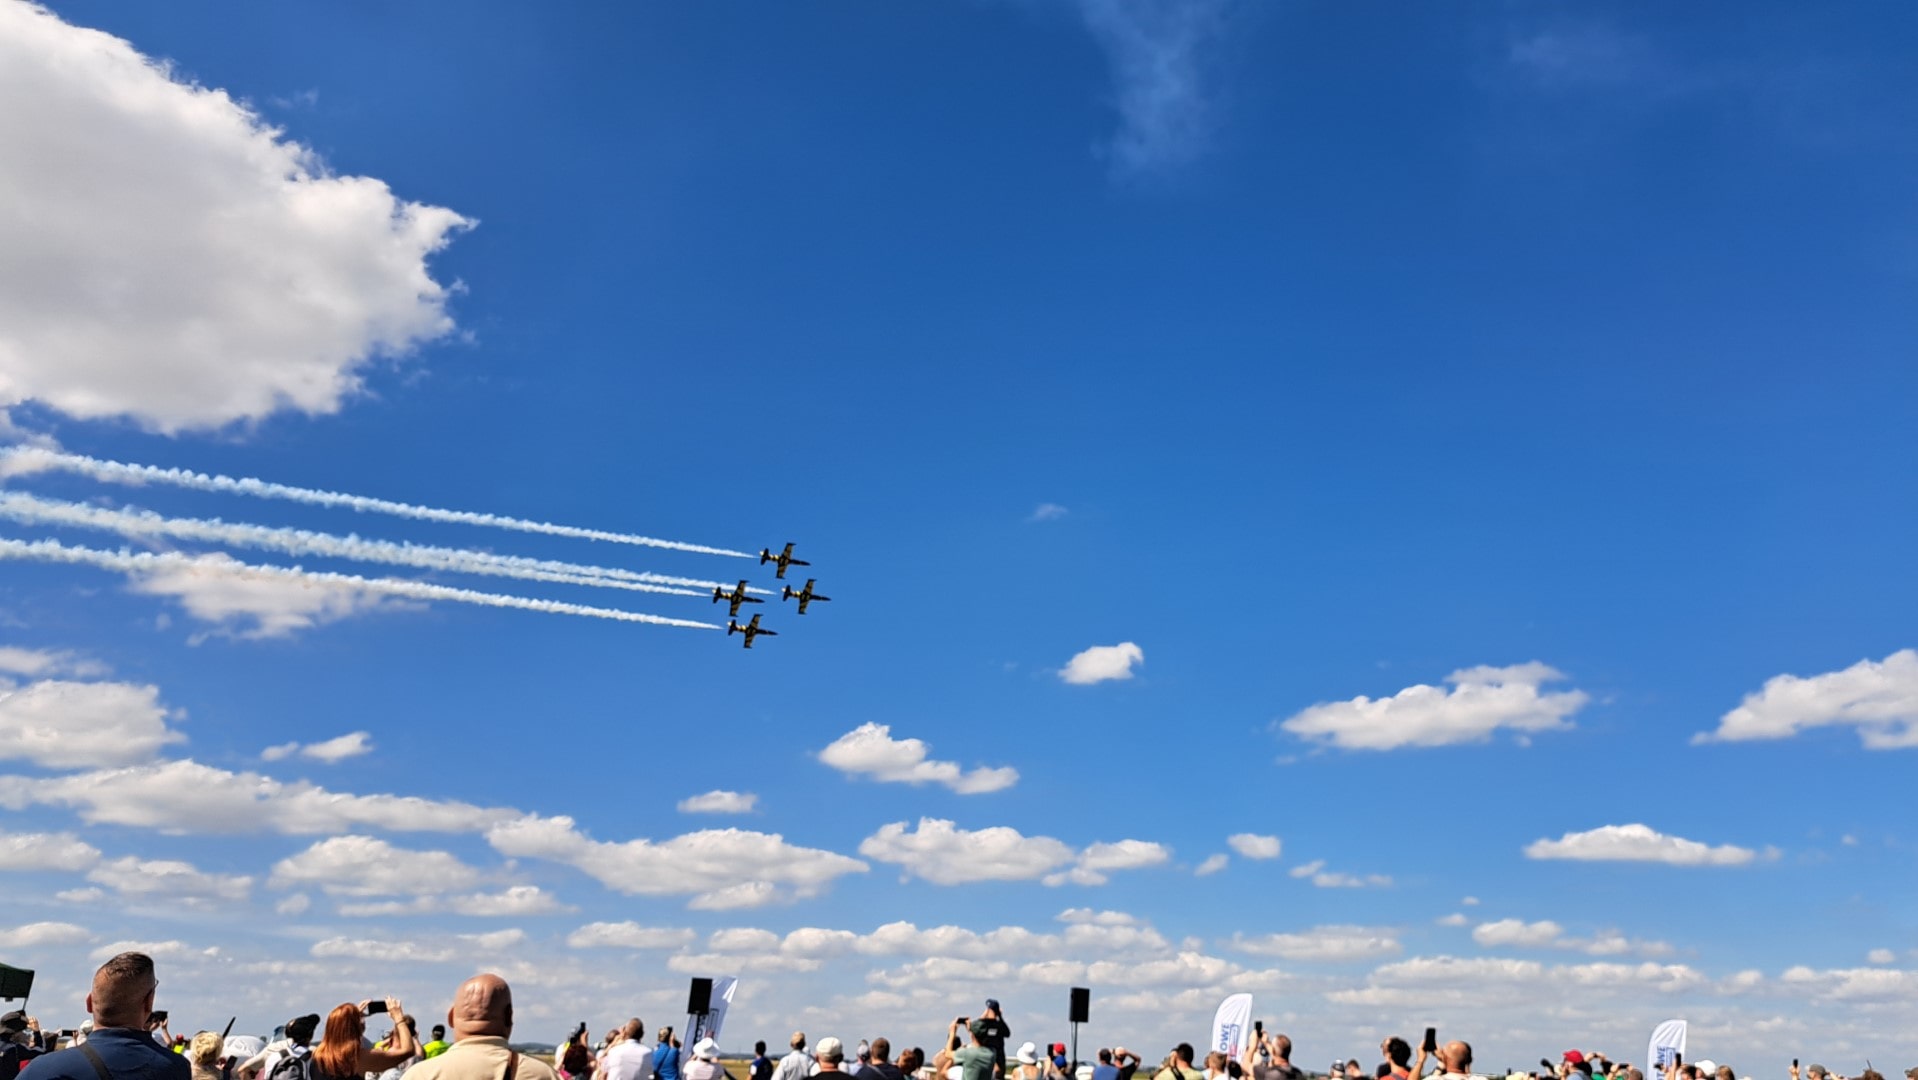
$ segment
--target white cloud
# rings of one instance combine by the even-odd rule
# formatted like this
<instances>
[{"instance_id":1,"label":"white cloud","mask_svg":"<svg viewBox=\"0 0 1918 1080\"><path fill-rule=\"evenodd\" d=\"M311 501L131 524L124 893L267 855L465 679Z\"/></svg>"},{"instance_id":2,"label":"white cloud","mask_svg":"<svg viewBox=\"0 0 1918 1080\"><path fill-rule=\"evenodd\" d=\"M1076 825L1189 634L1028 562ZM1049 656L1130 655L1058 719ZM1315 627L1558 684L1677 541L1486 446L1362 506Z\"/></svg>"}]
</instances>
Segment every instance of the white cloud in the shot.
<instances>
[{"instance_id":1,"label":"white cloud","mask_svg":"<svg viewBox=\"0 0 1918 1080\"><path fill-rule=\"evenodd\" d=\"M1341 872L1319 872L1311 875L1311 881L1314 886L1320 888L1350 888L1389 887L1393 880L1389 875L1377 874L1359 875Z\"/></svg>"},{"instance_id":2,"label":"white cloud","mask_svg":"<svg viewBox=\"0 0 1918 1080\"><path fill-rule=\"evenodd\" d=\"M311 907L311 897L301 892L287 896L275 904L274 911L279 914L292 916L302 914Z\"/></svg>"},{"instance_id":3,"label":"white cloud","mask_svg":"<svg viewBox=\"0 0 1918 1080\"><path fill-rule=\"evenodd\" d=\"M1313 705L1278 725L1291 734L1347 749L1387 750L1408 746L1435 746L1484 741L1503 728L1523 736L1571 727L1567 718L1588 703L1588 695L1578 690L1540 693L1541 684L1564 680L1564 675L1539 662L1502 668L1483 666L1453 672L1444 680L1453 685L1450 690L1423 684L1409 687L1388 698L1374 699L1362 695L1351 700Z\"/></svg>"},{"instance_id":4,"label":"white cloud","mask_svg":"<svg viewBox=\"0 0 1918 1080\"><path fill-rule=\"evenodd\" d=\"M1806 677L1785 674L1768 679L1760 691L1746 696L1741 705L1724 715L1715 731L1694 736L1694 743L1788 738L1810 728L1847 725L1855 729L1867 750L1918 748L1918 650L1903 649L1878 662L1864 660L1844 670Z\"/></svg>"},{"instance_id":5,"label":"white cloud","mask_svg":"<svg viewBox=\"0 0 1918 1080\"><path fill-rule=\"evenodd\" d=\"M1587 831L1567 833L1558 840L1541 839L1526 846L1523 853L1530 859L1558 859L1584 861L1613 861L1654 862L1680 866L1731 866L1748 864L1758 858L1759 852L1733 845L1709 846L1703 843L1659 833L1644 824L1604 826Z\"/></svg>"},{"instance_id":6,"label":"white cloud","mask_svg":"<svg viewBox=\"0 0 1918 1080\"><path fill-rule=\"evenodd\" d=\"M743 814L753 812L757 802L757 795L724 790L715 790L682 800L676 805L680 813Z\"/></svg>"},{"instance_id":7,"label":"white cloud","mask_svg":"<svg viewBox=\"0 0 1918 1080\"><path fill-rule=\"evenodd\" d=\"M102 862L87 874L89 880L127 895L160 897L192 904L220 901L241 901L249 896L253 880L250 876L207 873L182 860L143 860L131 855Z\"/></svg>"},{"instance_id":8,"label":"white cloud","mask_svg":"<svg viewBox=\"0 0 1918 1080\"><path fill-rule=\"evenodd\" d=\"M490 844L504 855L544 858L570 865L622 893L648 896L693 895L693 906L748 906L818 895L840 876L867 871L866 863L832 852L788 844L781 835L734 829L704 830L657 842L645 838L615 843L594 841L576 829L571 817L542 817L529 815L494 826L486 835Z\"/></svg>"},{"instance_id":9,"label":"white cloud","mask_svg":"<svg viewBox=\"0 0 1918 1080\"><path fill-rule=\"evenodd\" d=\"M1056 838L1024 835L1012 827L1000 826L976 830L961 829L949 820L921 818L915 828L905 821L886 825L860 844L860 853L875 860L902 866L903 878L917 877L935 884L950 885L997 880L1029 880L1041 877L1047 885L1079 884L1096 885L1105 883L1110 872L1161 865L1170 860L1170 850L1159 844L1131 839L1110 843L1094 843L1079 852Z\"/></svg>"},{"instance_id":10,"label":"white cloud","mask_svg":"<svg viewBox=\"0 0 1918 1080\"><path fill-rule=\"evenodd\" d=\"M1878 948L1870 951L1867 956L1867 962L1876 965L1889 965L1897 962L1897 954L1890 949Z\"/></svg>"},{"instance_id":11,"label":"white cloud","mask_svg":"<svg viewBox=\"0 0 1918 1080\"><path fill-rule=\"evenodd\" d=\"M1039 878L1071 862L1076 854L1070 846L1052 837L1028 837L1007 825L970 831L961 829L949 820L922 818L915 829L904 821L885 825L861 843L859 852L870 859L901 866L906 877L915 876L935 884L950 885L992 880L1028 880Z\"/></svg>"},{"instance_id":12,"label":"white cloud","mask_svg":"<svg viewBox=\"0 0 1918 1080\"><path fill-rule=\"evenodd\" d=\"M1290 868L1288 872L1292 878L1308 878L1322 871L1326 864L1325 860L1316 860Z\"/></svg>"},{"instance_id":13,"label":"white cloud","mask_svg":"<svg viewBox=\"0 0 1918 1080\"><path fill-rule=\"evenodd\" d=\"M1047 502L1038 505L1028 518L1028 522L1035 523L1059 520L1069 514L1068 508L1059 504Z\"/></svg>"},{"instance_id":14,"label":"white cloud","mask_svg":"<svg viewBox=\"0 0 1918 1080\"><path fill-rule=\"evenodd\" d=\"M225 553L215 552L195 556L190 562L158 564L135 573L128 588L137 593L173 598L195 619L215 625L220 631L240 638L261 639L283 636L366 612L406 605L385 594L331 579L241 572L245 564Z\"/></svg>"},{"instance_id":15,"label":"white cloud","mask_svg":"<svg viewBox=\"0 0 1918 1080\"><path fill-rule=\"evenodd\" d=\"M304 782L285 783L253 772L232 772L186 760L54 777L0 776L0 807L19 809L31 804L73 807L86 822L151 828L170 833L228 833L275 832L293 835L335 833L368 827L392 831L474 832L517 815L517 811L483 808L464 803L391 795L348 795Z\"/></svg>"},{"instance_id":16,"label":"white cloud","mask_svg":"<svg viewBox=\"0 0 1918 1080\"><path fill-rule=\"evenodd\" d=\"M863 775L882 782L938 783L960 794L990 793L1010 787L1018 780L1017 770L1010 767L977 767L967 773L955 762L930 760L928 745L916 738L893 739L888 725L866 723L837 739L818 754L820 761L850 775Z\"/></svg>"},{"instance_id":17,"label":"white cloud","mask_svg":"<svg viewBox=\"0 0 1918 1080\"><path fill-rule=\"evenodd\" d=\"M327 838L274 865L268 884L275 889L317 888L330 895L356 896L410 896L445 893L473 888L481 879L480 872L445 851L400 849L378 838L356 835Z\"/></svg>"},{"instance_id":18,"label":"white cloud","mask_svg":"<svg viewBox=\"0 0 1918 1080\"><path fill-rule=\"evenodd\" d=\"M122 940L96 947L90 954L91 960L102 961L124 952L141 952L156 960L183 960L197 955L195 950L185 942L174 939L156 941Z\"/></svg>"},{"instance_id":19,"label":"white cloud","mask_svg":"<svg viewBox=\"0 0 1918 1080\"><path fill-rule=\"evenodd\" d=\"M1228 837L1228 845L1242 857L1254 860L1266 860L1278 858L1282 850L1282 843L1279 837L1247 833L1240 833Z\"/></svg>"},{"instance_id":20,"label":"white cloud","mask_svg":"<svg viewBox=\"0 0 1918 1080\"><path fill-rule=\"evenodd\" d=\"M1229 856L1223 853L1217 853L1209 856L1197 866L1194 872L1197 877L1209 876L1225 869L1229 864L1230 860Z\"/></svg>"},{"instance_id":21,"label":"white cloud","mask_svg":"<svg viewBox=\"0 0 1918 1080\"><path fill-rule=\"evenodd\" d=\"M1463 913L1453 913L1436 919L1436 925L1453 928L1461 928L1467 926L1470 921Z\"/></svg>"},{"instance_id":22,"label":"white cloud","mask_svg":"<svg viewBox=\"0 0 1918 1080\"><path fill-rule=\"evenodd\" d=\"M31 3L0 4L0 100L34 105L0 111L0 185L10 203L35 209L12 219L0 255L0 406L34 399L77 418L126 416L165 432L262 418L282 409L329 414L358 389L360 369L379 355L401 355L454 329L444 307L450 291L430 277L425 260L468 222L449 210L401 201L378 179L332 176L309 150L286 140L225 93L184 83L121 39L73 26Z\"/></svg>"},{"instance_id":23,"label":"white cloud","mask_svg":"<svg viewBox=\"0 0 1918 1080\"><path fill-rule=\"evenodd\" d=\"M555 897L536 886L528 885L515 885L497 893L480 893L445 898L444 904L453 913L472 917L515 917L553 913L570 910Z\"/></svg>"},{"instance_id":24,"label":"white cloud","mask_svg":"<svg viewBox=\"0 0 1918 1080\"><path fill-rule=\"evenodd\" d=\"M59 871L76 872L88 869L100 861L101 851L70 833L14 833L0 832L0 871L20 872L41 871Z\"/></svg>"},{"instance_id":25,"label":"white cloud","mask_svg":"<svg viewBox=\"0 0 1918 1080\"><path fill-rule=\"evenodd\" d=\"M1461 899L1461 904L1465 906L1479 906L1481 902L1479 898L1475 896L1466 896Z\"/></svg>"},{"instance_id":26,"label":"white cloud","mask_svg":"<svg viewBox=\"0 0 1918 1080\"><path fill-rule=\"evenodd\" d=\"M85 677L96 677L106 673L105 665L78 657L69 652L56 650L39 650L10 646L0 646L0 673L36 678L57 675L75 675Z\"/></svg>"},{"instance_id":27,"label":"white cloud","mask_svg":"<svg viewBox=\"0 0 1918 1080\"><path fill-rule=\"evenodd\" d=\"M81 768L128 764L148 760L164 746L184 741L184 736L167 727L168 712L158 702L158 687L115 682L74 682L49 679L17 688L0 684L0 759L22 759L50 768Z\"/></svg>"},{"instance_id":28,"label":"white cloud","mask_svg":"<svg viewBox=\"0 0 1918 1080\"><path fill-rule=\"evenodd\" d=\"M1133 677L1133 667L1143 664L1144 656L1141 647L1130 641L1111 646L1094 646L1075 655L1059 673L1062 680L1072 685L1090 685L1105 681L1125 680Z\"/></svg>"},{"instance_id":29,"label":"white cloud","mask_svg":"<svg viewBox=\"0 0 1918 1080\"><path fill-rule=\"evenodd\" d=\"M695 935L691 929L645 927L630 921L616 922L595 922L583 926L569 934L566 940L568 946L578 949L590 949L612 947L640 950L661 950L682 948L694 941Z\"/></svg>"},{"instance_id":30,"label":"white cloud","mask_svg":"<svg viewBox=\"0 0 1918 1080\"><path fill-rule=\"evenodd\" d=\"M1249 954L1298 961L1339 962L1376 959L1397 954L1403 950L1396 933L1388 929L1346 925L1319 926L1301 933L1276 933L1253 937L1235 935L1228 944L1232 949Z\"/></svg>"},{"instance_id":31,"label":"white cloud","mask_svg":"<svg viewBox=\"0 0 1918 1080\"><path fill-rule=\"evenodd\" d=\"M1782 983L1811 991L1815 998L1832 1002L1857 1003L1908 1001L1918 992L1918 972L1883 968L1863 968L1820 970L1799 966L1785 971L1779 978Z\"/></svg>"},{"instance_id":32,"label":"white cloud","mask_svg":"<svg viewBox=\"0 0 1918 1080\"><path fill-rule=\"evenodd\" d=\"M1207 90L1205 72L1211 48L1224 32L1230 0L1076 0L1083 21L1106 55L1111 70L1120 124L1109 145L1113 166L1122 175L1152 174L1184 166L1203 154L1212 136L1214 107Z\"/></svg>"},{"instance_id":33,"label":"white cloud","mask_svg":"<svg viewBox=\"0 0 1918 1080\"><path fill-rule=\"evenodd\" d=\"M0 927L0 948L23 950L82 943L92 936L85 928L70 923L49 921L32 923L14 927Z\"/></svg>"},{"instance_id":34,"label":"white cloud","mask_svg":"<svg viewBox=\"0 0 1918 1080\"><path fill-rule=\"evenodd\" d=\"M1536 947L1554 944L1563 937L1563 928L1558 924L1548 920L1531 923L1525 923L1516 919L1506 919L1479 925L1473 931L1472 936L1478 944L1488 947Z\"/></svg>"},{"instance_id":35,"label":"white cloud","mask_svg":"<svg viewBox=\"0 0 1918 1080\"><path fill-rule=\"evenodd\" d=\"M261 758L269 762L282 760L296 754L300 756L330 764L368 753L373 749L370 734L364 731L357 731L320 742L305 745L295 742L269 747L261 753Z\"/></svg>"}]
</instances>

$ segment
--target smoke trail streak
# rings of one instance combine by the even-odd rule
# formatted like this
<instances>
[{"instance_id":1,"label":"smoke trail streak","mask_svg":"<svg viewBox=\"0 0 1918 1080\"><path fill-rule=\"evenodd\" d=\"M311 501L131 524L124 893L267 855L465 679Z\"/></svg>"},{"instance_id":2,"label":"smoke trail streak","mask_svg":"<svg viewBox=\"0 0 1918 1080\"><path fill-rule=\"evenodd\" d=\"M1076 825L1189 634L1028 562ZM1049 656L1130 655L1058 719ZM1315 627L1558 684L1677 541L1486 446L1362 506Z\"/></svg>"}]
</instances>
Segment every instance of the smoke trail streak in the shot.
<instances>
[{"instance_id":1,"label":"smoke trail streak","mask_svg":"<svg viewBox=\"0 0 1918 1080\"><path fill-rule=\"evenodd\" d=\"M320 506L391 515L418 520L455 523L704 554L753 559L752 553L629 534L533 521L493 514L435 508L369 497L292 486L255 479L197 473L188 470L117 462L35 447L17 445L0 450L0 478L42 471L59 470L83 475L99 481L135 485L154 483L204 491L285 500Z\"/></svg>"},{"instance_id":2,"label":"smoke trail streak","mask_svg":"<svg viewBox=\"0 0 1918 1080\"><path fill-rule=\"evenodd\" d=\"M115 510L43 498L25 493L0 491L0 517L24 524L67 526L113 532L124 537L158 537L211 542L301 556L322 556L424 569L703 598L708 589L725 587L723 583L448 548L381 541L302 530L189 518L168 518L146 510Z\"/></svg>"},{"instance_id":3,"label":"smoke trail streak","mask_svg":"<svg viewBox=\"0 0 1918 1080\"><path fill-rule=\"evenodd\" d=\"M208 557L171 553L109 551L66 545L54 540L26 541L0 537L0 558L87 566L133 574L176 568L194 573L286 581L367 591L428 601L438 600L655 625L717 630L723 628L717 624L505 594L498 594L392 578L368 578L352 575L248 563L213 561Z\"/></svg>"}]
</instances>

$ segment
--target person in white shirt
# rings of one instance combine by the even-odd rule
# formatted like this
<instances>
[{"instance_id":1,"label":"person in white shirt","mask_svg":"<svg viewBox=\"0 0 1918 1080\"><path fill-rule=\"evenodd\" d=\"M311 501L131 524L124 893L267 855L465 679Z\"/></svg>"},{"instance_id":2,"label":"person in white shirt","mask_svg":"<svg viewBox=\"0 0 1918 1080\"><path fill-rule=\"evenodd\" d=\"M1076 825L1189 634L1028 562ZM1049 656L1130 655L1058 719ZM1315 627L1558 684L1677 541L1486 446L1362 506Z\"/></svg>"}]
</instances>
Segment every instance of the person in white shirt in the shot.
<instances>
[{"instance_id":1,"label":"person in white shirt","mask_svg":"<svg viewBox=\"0 0 1918 1080\"><path fill-rule=\"evenodd\" d=\"M601 1080L654 1080L654 1049L644 1043L644 1024L639 1018L632 1018L621 1028L619 1041L608 1049L603 1057L600 1074Z\"/></svg>"},{"instance_id":2,"label":"person in white shirt","mask_svg":"<svg viewBox=\"0 0 1918 1080\"><path fill-rule=\"evenodd\" d=\"M806 1080L815 1072L815 1063L812 1057L805 1049L807 1040L804 1032L794 1032L790 1040L791 1052L780 1060L771 1080Z\"/></svg>"}]
</instances>

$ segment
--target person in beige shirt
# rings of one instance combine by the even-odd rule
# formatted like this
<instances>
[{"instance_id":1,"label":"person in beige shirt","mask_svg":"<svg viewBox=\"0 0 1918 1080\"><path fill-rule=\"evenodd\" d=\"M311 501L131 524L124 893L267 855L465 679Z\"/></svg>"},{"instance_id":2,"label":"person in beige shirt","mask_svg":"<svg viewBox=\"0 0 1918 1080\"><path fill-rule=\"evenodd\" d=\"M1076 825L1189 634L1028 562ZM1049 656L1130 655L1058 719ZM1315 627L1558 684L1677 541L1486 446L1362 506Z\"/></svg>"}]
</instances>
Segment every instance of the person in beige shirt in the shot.
<instances>
[{"instance_id":1,"label":"person in beige shirt","mask_svg":"<svg viewBox=\"0 0 1918 1080\"><path fill-rule=\"evenodd\" d=\"M447 1019L456 1040L444 1054L420 1062L407 1071L407 1080L558 1080L555 1071L548 1064L512 1051L508 1045L513 1023L511 991L506 982L495 974L481 974L468 980L458 989Z\"/></svg>"}]
</instances>

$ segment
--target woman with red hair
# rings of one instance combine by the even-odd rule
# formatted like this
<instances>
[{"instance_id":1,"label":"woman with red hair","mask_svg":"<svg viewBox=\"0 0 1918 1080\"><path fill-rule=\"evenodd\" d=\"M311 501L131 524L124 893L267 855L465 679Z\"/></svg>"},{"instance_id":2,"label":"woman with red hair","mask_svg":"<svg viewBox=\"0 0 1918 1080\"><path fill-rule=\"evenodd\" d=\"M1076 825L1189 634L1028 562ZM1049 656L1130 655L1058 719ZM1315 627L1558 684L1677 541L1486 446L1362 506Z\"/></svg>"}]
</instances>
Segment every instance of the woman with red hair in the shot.
<instances>
[{"instance_id":1,"label":"woman with red hair","mask_svg":"<svg viewBox=\"0 0 1918 1080\"><path fill-rule=\"evenodd\" d=\"M417 1044L399 1000L390 996L385 999L386 1013L395 1027L384 1048L374 1048L365 1041L365 1018L374 1002L370 1001L356 1005L348 1002L335 1008L326 1018L323 1040L312 1049L313 1080L360 1080L366 1074L378 1074L409 1060L418 1052Z\"/></svg>"}]
</instances>

